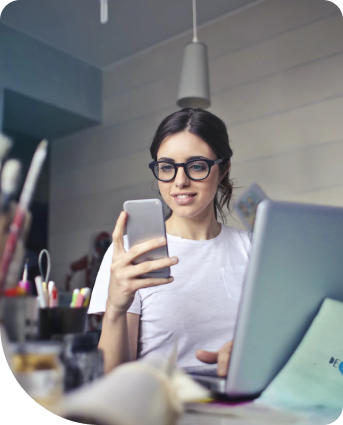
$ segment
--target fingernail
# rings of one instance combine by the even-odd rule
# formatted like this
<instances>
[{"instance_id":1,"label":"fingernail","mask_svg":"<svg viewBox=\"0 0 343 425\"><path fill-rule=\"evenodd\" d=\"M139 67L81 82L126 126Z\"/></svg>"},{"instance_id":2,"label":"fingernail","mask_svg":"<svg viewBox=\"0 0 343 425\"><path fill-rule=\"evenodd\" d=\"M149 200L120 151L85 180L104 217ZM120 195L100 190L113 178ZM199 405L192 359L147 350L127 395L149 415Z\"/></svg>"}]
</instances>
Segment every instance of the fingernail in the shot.
<instances>
[{"instance_id":1,"label":"fingernail","mask_svg":"<svg viewBox=\"0 0 343 425\"><path fill-rule=\"evenodd\" d=\"M169 282L171 282L175 279L172 277L170 277L168 278Z\"/></svg>"},{"instance_id":2,"label":"fingernail","mask_svg":"<svg viewBox=\"0 0 343 425\"><path fill-rule=\"evenodd\" d=\"M178 258L176 257L171 257L170 259L173 264L177 263L178 262Z\"/></svg>"},{"instance_id":3,"label":"fingernail","mask_svg":"<svg viewBox=\"0 0 343 425\"><path fill-rule=\"evenodd\" d=\"M161 244L167 243L166 242L166 238L161 238L157 241Z\"/></svg>"}]
</instances>

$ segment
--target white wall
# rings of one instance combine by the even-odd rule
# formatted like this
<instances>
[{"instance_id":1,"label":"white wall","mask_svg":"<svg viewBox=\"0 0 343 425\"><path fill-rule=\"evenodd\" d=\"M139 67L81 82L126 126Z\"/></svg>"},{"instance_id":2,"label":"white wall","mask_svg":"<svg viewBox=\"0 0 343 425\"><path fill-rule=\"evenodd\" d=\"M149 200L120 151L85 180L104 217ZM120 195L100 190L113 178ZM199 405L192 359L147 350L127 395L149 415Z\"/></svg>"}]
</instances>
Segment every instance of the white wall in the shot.
<instances>
[{"instance_id":1,"label":"white wall","mask_svg":"<svg viewBox=\"0 0 343 425\"><path fill-rule=\"evenodd\" d=\"M232 173L236 185L244 188L235 191L235 197L252 182L258 182L270 197L278 199L310 202L343 206L343 175L342 171L343 145L343 21L339 9L333 3L322 0L267 0L252 7L204 26L199 31L199 38L208 45L209 53L212 103L210 111L218 115L226 122L234 151ZM151 190L153 179L147 165L150 160L148 149L156 127L166 115L176 110L175 101L184 45L192 39L190 34L175 39L105 69L103 74L104 118L103 125L54 142L52 149L52 165L50 217L50 248L53 260L53 276L60 284L70 262L88 251L90 235L99 230L112 230L123 203L127 199L155 197L158 193ZM239 222L229 219L227 224L241 227Z\"/></svg>"}]
</instances>

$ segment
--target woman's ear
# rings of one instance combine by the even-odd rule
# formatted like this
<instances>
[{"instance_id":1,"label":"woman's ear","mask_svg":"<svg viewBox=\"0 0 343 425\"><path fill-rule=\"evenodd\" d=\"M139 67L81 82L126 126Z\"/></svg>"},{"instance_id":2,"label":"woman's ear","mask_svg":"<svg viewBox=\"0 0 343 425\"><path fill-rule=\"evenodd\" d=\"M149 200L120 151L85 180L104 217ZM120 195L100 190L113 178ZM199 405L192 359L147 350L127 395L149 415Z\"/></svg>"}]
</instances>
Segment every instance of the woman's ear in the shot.
<instances>
[{"instance_id":1,"label":"woman's ear","mask_svg":"<svg viewBox=\"0 0 343 425\"><path fill-rule=\"evenodd\" d=\"M230 171L231 166L231 162L229 159L228 164L226 168L221 174L219 180L219 182L223 182L222 181L225 177L228 172Z\"/></svg>"}]
</instances>

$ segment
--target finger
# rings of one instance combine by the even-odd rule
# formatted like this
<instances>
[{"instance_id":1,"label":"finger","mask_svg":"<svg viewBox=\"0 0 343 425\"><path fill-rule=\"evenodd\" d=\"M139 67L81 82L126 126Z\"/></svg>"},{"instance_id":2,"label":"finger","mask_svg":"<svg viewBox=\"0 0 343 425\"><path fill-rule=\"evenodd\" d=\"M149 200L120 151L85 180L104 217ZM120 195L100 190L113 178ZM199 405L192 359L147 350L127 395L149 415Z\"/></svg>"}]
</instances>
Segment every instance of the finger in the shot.
<instances>
[{"instance_id":1,"label":"finger","mask_svg":"<svg viewBox=\"0 0 343 425\"><path fill-rule=\"evenodd\" d=\"M219 352L218 356L218 360L217 371L218 376L226 376L228 372L228 367L231 351L226 351L228 350L221 349Z\"/></svg>"},{"instance_id":2,"label":"finger","mask_svg":"<svg viewBox=\"0 0 343 425\"><path fill-rule=\"evenodd\" d=\"M166 238L162 237L163 238L156 238L136 245L132 247L131 248L128 252L128 257L130 261L131 262L132 262L137 258L143 254L144 254L162 246L166 245L167 241Z\"/></svg>"},{"instance_id":3,"label":"finger","mask_svg":"<svg viewBox=\"0 0 343 425\"><path fill-rule=\"evenodd\" d=\"M231 340L231 341L228 342L224 344L225 345L221 348L228 351L231 352L233 347L233 342L235 342Z\"/></svg>"},{"instance_id":4,"label":"finger","mask_svg":"<svg viewBox=\"0 0 343 425\"><path fill-rule=\"evenodd\" d=\"M196 358L201 361L208 364L213 364L217 363L218 359L218 352L213 352L202 350L197 350L195 354Z\"/></svg>"},{"instance_id":5,"label":"finger","mask_svg":"<svg viewBox=\"0 0 343 425\"><path fill-rule=\"evenodd\" d=\"M125 267L125 273L124 277L131 279L139 276L143 274L150 273L163 268L170 267L178 262L178 257L170 257L162 259L150 261L146 261L142 263Z\"/></svg>"},{"instance_id":6,"label":"finger","mask_svg":"<svg viewBox=\"0 0 343 425\"><path fill-rule=\"evenodd\" d=\"M122 211L119 216L116 223L112 236L113 244L113 259L120 257L121 255L125 253L124 245L123 240L124 233L126 221L127 219L127 213L124 211Z\"/></svg>"},{"instance_id":7,"label":"finger","mask_svg":"<svg viewBox=\"0 0 343 425\"><path fill-rule=\"evenodd\" d=\"M163 285L171 282L175 279L172 277L168 277L170 278L154 278L136 279L132 281L132 286L134 291L136 291L140 289L145 288L153 287Z\"/></svg>"}]
</instances>

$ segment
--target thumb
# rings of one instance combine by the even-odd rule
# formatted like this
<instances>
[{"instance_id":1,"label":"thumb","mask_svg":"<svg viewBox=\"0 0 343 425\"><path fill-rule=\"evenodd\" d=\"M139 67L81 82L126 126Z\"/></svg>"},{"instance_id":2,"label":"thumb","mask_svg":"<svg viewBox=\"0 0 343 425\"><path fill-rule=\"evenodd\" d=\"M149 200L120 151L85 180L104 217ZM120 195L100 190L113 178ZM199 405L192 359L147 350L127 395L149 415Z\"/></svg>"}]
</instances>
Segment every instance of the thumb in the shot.
<instances>
[{"instance_id":1,"label":"thumb","mask_svg":"<svg viewBox=\"0 0 343 425\"><path fill-rule=\"evenodd\" d=\"M213 352L202 350L197 350L195 354L196 358L204 363L213 364L217 363L218 359L218 352Z\"/></svg>"}]
</instances>

